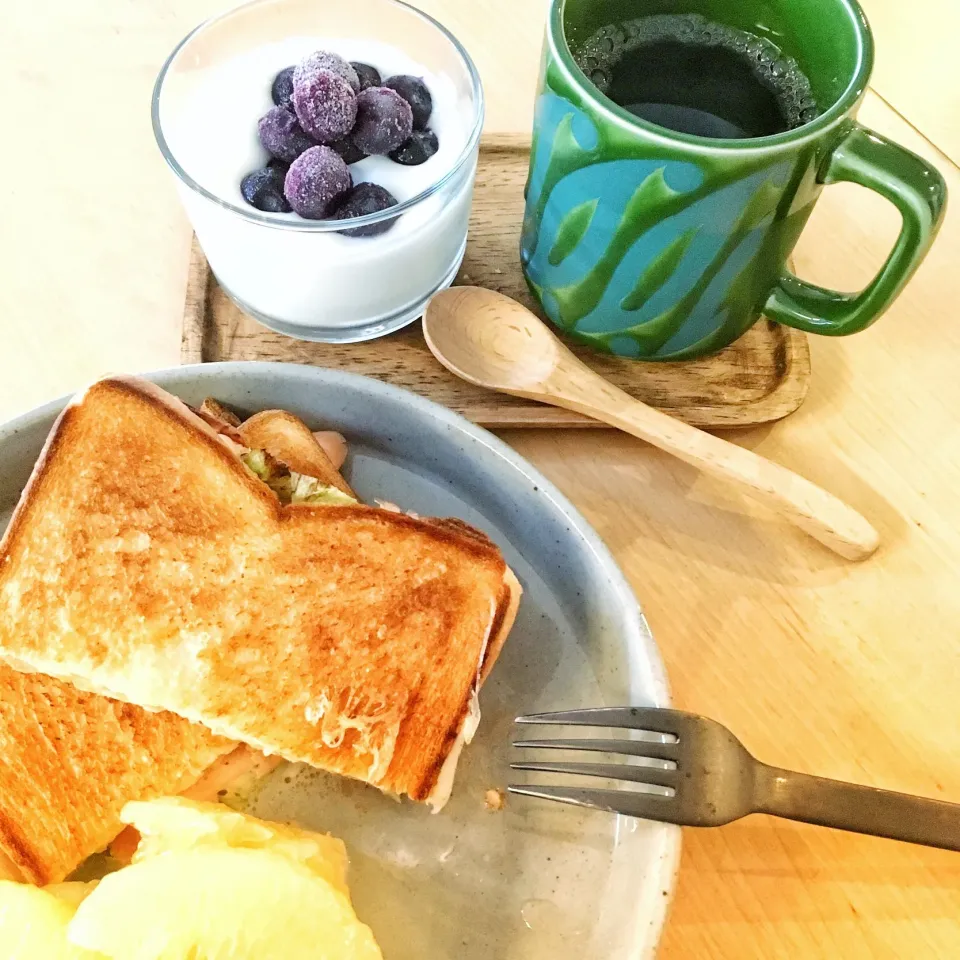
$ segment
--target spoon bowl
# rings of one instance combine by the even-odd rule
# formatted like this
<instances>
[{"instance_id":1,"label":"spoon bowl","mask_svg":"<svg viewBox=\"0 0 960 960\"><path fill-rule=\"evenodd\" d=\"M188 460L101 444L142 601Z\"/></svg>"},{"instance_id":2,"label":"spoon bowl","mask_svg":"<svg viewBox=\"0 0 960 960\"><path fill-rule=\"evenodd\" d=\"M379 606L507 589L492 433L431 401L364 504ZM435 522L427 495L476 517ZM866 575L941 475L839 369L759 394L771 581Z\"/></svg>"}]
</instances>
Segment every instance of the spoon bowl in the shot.
<instances>
[{"instance_id":1,"label":"spoon bowl","mask_svg":"<svg viewBox=\"0 0 960 960\"><path fill-rule=\"evenodd\" d=\"M517 301L491 290L477 287L453 287L438 293L430 301L423 317L423 332L429 348L441 363L461 379L490 389L523 395L547 381L559 362L563 347L542 321Z\"/></svg>"}]
</instances>

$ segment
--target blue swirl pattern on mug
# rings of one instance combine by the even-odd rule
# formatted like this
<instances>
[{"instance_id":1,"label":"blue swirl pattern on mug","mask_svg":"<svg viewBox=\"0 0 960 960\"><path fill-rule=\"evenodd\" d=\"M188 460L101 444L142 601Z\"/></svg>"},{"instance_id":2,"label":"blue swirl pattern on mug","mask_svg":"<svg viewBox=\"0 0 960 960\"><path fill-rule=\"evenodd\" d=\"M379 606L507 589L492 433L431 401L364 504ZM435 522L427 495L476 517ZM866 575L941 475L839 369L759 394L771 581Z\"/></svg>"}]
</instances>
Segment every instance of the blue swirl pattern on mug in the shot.
<instances>
[{"instance_id":1,"label":"blue swirl pattern on mug","mask_svg":"<svg viewBox=\"0 0 960 960\"><path fill-rule=\"evenodd\" d=\"M724 169L659 155L649 143L640 150L604 143L604 134L587 113L548 88L537 98L537 141L531 159L521 253L527 279L549 318L568 334L600 349L626 356L663 359L703 352L742 333L729 329L760 303L773 280L765 266L772 248L788 242L790 217L777 208L795 166L789 161L738 168L736 178Z\"/></svg>"}]
</instances>

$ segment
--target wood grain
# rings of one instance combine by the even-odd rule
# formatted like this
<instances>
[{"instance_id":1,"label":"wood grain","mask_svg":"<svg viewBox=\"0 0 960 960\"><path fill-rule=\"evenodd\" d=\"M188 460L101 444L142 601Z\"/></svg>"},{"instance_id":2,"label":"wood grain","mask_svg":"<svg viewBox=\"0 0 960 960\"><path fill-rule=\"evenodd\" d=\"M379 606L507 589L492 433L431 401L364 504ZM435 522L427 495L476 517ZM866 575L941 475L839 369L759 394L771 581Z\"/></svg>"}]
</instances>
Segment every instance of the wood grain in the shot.
<instances>
[{"instance_id":1,"label":"wood grain","mask_svg":"<svg viewBox=\"0 0 960 960\"><path fill-rule=\"evenodd\" d=\"M487 427L595 427L604 425L577 413L487 391L462 381L442 368L427 350L418 322L391 336L366 343L342 345L318 344L295 340L262 327L243 312L225 295L210 272L198 244L194 244L186 293L181 359L185 363L225 360L276 360L336 368L372 376L426 396ZM628 394L699 427L742 427L779 419L797 410L807 392L810 374L809 350L803 333L763 320L729 348L709 358L680 363L643 363L599 354L587 348L570 345L582 360ZM486 136L477 177L467 253L457 282L497 289L536 310L520 270L517 249L523 209L522 192L527 173L529 138L524 135Z\"/></svg>"},{"instance_id":2,"label":"wood grain","mask_svg":"<svg viewBox=\"0 0 960 960\"><path fill-rule=\"evenodd\" d=\"M874 89L954 162L960 164L960 85L957 81L956 47L960 18L960 7L952 0L923 0L919 5L898 0L860 0L874 33L876 45L876 63L871 83Z\"/></svg>"}]
</instances>

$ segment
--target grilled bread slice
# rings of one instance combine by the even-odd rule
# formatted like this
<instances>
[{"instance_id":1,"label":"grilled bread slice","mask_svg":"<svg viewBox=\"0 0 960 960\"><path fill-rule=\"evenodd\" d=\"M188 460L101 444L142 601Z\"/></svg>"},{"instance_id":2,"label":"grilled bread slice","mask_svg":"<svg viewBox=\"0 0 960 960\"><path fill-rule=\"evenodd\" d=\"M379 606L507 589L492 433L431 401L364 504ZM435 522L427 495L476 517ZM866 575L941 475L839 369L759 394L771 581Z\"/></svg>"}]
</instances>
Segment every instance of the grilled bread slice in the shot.
<instances>
[{"instance_id":1,"label":"grilled bread slice","mask_svg":"<svg viewBox=\"0 0 960 960\"><path fill-rule=\"evenodd\" d=\"M131 827L124 828L119 815L126 801L182 792L198 799L215 800L218 793L238 779L266 774L280 760L212 734L208 729L169 712L155 712L78 689L69 683L36 673L23 673L0 663L0 850L0 878L45 884L62 881L86 859L113 841L112 854L129 856L138 841ZM325 469L325 463L302 437L308 428L287 414L281 427L258 439L273 457L284 463L295 458L304 470L311 465ZM226 430L241 424L212 400L206 400L204 414L218 418ZM127 843L118 845L118 832Z\"/></svg>"},{"instance_id":2,"label":"grilled bread slice","mask_svg":"<svg viewBox=\"0 0 960 960\"><path fill-rule=\"evenodd\" d=\"M471 727L479 679L489 671L515 615L520 587L499 551L484 535L458 522L424 520L365 506L283 505L218 438L214 430L174 398L153 385L128 378L99 381L67 408L55 426L0 550L0 658L11 665L67 679L83 689L157 710L170 710L225 737L295 760L367 781L387 791L442 804L450 785L452 767Z\"/></svg>"},{"instance_id":3,"label":"grilled bread slice","mask_svg":"<svg viewBox=\"0 0 960 960\"><path fill-rule=\"evenodd\" d=\"M140 708L76 689L70 683L0 665L0 850L15 864L22 878L37 884L59 883L90 855L104 848L123 826L118 815L127 801L178 793L194 783L219 756L233 749L235 744L169 712L149 713Z\"/></svg>"}]
</instances>

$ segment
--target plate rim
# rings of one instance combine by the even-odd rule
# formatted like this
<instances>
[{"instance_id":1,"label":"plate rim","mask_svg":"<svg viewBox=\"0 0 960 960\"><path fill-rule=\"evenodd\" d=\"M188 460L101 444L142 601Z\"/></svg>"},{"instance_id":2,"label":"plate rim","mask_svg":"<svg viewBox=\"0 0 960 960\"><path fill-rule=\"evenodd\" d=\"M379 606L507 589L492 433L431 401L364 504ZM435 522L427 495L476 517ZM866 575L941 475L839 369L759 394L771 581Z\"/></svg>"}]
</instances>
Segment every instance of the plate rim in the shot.
<instances>
[{"instance_id":1,"label":"plate rim","mask_svg":"<svg viewBox=\"0 0 960 960\"><path fill-rule=\"evenodd\" d=\"M471 438L525 479L538 487L540 495L548 499L567 519L608 573L619 602L636 619L637 635L649 664L654 687L654 704L668 707L671 702L668 680L663 660L639 601L615 557L599 534L569 499L529 461L493 433L438 403L408 390L361 374L281 361L241 361L235 360L164 367L136 374L140 378L157 383L176 395L176 385L197 378L215 380L218 374L233 374L256 371L288 381L330 381L354 385L387 401L413 407L420 415L439 421L456 432ZM658 822L658 877L663 895L655 899L648 922L631 948L631 960L649 960L655 956L676 891L681 845L680 828ZM0 448L13 435L36 426L38 422L56 415L82 391L82 387L0 423Z\"/></svg>"}]
</instances>

